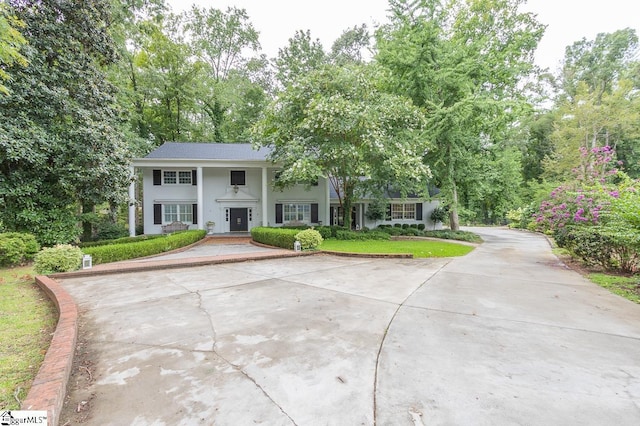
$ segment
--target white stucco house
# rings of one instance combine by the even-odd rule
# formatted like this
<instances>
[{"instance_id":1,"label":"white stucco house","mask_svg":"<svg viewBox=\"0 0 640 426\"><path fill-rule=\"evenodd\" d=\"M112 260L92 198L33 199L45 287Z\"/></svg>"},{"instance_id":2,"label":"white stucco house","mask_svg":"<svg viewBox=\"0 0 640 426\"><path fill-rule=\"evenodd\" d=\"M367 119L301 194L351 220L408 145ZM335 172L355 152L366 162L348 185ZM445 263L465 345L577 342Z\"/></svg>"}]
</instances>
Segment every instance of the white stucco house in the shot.
<instances>
[{"instance_id":1,"label":"white stucco house","mask_svg":"<svg viewBox=\"0 0 640 426\"><path fill-rule=\"evenodd\" d=\"M323 225L339 224L341 213L337 197L327 178L321 178L311 186L301 184L281 191L273 188L273 182L280 168L268 159L269 149L263 148L255 151L250 144L184 143L169 142L162 145L143 158L133 159L131 173L142 172L142 217L145 234L161 234L163 226L175 222L182 222L192 229L207 229L215 233L249 232L255 226L279 226L296 224ZM384 223L424 223L429 230L433 225L429 218L431 211L438 205L437 201L391 198L388 210L390 214L389 220L374 223L366 219L366 210L370 200L362 200L354 205L352 216L355 228L372 227ZM137 209L141 203L136 198L135 181L129 187L129 227L131 236L135 234Z\"/></svg>"}]
</instances>

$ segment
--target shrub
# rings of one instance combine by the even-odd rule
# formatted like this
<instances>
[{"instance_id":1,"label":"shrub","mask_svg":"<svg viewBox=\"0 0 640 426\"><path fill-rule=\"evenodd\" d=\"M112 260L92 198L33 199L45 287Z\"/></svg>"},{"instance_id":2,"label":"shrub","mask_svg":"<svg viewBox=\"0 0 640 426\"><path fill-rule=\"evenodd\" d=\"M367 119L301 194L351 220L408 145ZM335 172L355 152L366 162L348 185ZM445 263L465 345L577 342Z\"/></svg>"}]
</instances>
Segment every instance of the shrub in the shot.
<instances>
[{"instance_id":1,"label":"shrub","mask_svg":"<svg viewBox=\"0 0 640 426\"><path fill-rule=\"evenodd\" d=\"M22 264L29 261L32 261L40 249L40 246L34 235L26 233L9 232L11 233L6 233L0 234L0 266L14 266Z\"/></svg>"},{"instance_id":2,"label":"shrub","mask_svg":"<svg viewBox=\"0 0 640 426\"><path fill-rule=\"evenodd\" d=\"M343 231L338 231L335 238L339 240L357 240L361 241L370 240L389 240L390 237L388 233L379 231L361 232L356 232L352 231L342 230Z\"/></svg>"},{"instance_id":3,"label":"shrub","mask_svg":"<svg viewBox=\"0 0 640 426\"><path fill-rule=\"evenodd\" d=\"M425 229L425 224L423 223L421 223L417 225L417 229L421 230L419 231L424 231Z\"/></svg>"},{"instance_id":4,"label":"shrub","mask_svg":"<svg viewBox=\"0 0 640 426\"><path fill-rule=\"evenodd\" d=\"M128 236L128 230L124 225L110 222L111 221L104 220L98 224L97 229L96 235L96 239L101 240L111 240L120 238Z\"/></svg>"},{"instance_id":5,"label":"shrub","mask_svg":"<svg viewBox=\"0 0 640 426\"><path fill-rule=\"evenodd\" d=\"M616 269L626 272L635 272L640 270L640 231L629 228L615 228L602 226L580 227L575 226L566 231L556 233L556 242L566 248L589 265L598 265L605 269Z\"/></svg>"},{"instance_id":6,"label":"shrub","mask_svg":"<svg viewBox=\"0 0 640 426\"><path fill-rule=\"evenodd\" d=\"M395 223L393 226L397 228L402 228L402 225L399 223Z\"/></svg>"},{"instance_id":7,"label":"shrub","mask_svg":"<svg viewBox=\"0 0 640 426\"><path fill-rule=\"evenodd\" d=\"M478 235L471 232L465 231L439 230L434 230L432 231L425 231L424 235L428 237L446 239L456 240L469 242L473 242L478 243L483 241Z\"/></svg>"},{"instance_id":8,"label":"shrub","mask_svg":"<svg viewBox=\"0 0 640 426\"><path fill-rule=\"evenodd\" d=\"M403 228L402 231L402 235L407 236L422 236L424 235L423 231L418 230L417 228L413 228L409 227L410 228Z\"/></svg>"},{"instance_id":9,"label":"shrub","mask_svg":"<svg viewBox=\"0 0 640 426\"><path fill-rule=\"evenodd\" d=\"M277 228L259 227L251 228L251 234L254 241L268 245L292 250L294 247L295 237L300 231L296 229Z\"/></svg>"},{"instance_id":10,"label":"shrub","mask_svg":"<svg viewBox=\"0 0 640 426\"><path fill-rule=\"evenodd\" d=\"M323 239L327 239L332 237L332 228L329 226L319 226L315 228L314 229L318 232L319 232Z\"/></svg>"},{"instance_id":11,"label":"shrub","mask_svg":"<svg viewBox=\"0 0 640 426\"><path fill-rule=\"evenodd\" d=\"M314 229L308 229L300 232L295 235L295 239L300 242L301 248L304 250L310 250L315 249L323 242L323 238L319 232Z\"/></svg>"},{"instance_id":12,"label":"shrub","mask_svg":"<svg viewBox=\"0 0 640 426\"><path fill-rule=\"evenodd\" d=\"M445 222L448 216L448 208L438 206L440 207L433 208L435 209L431 212L430 217L431 221L435 224L437 223L441 223Z\"/></svg>"},{"instance_id":13,"label":"shrub","mask_svg":"<svg viewBox=\"0 0 640 426\"><path fill-rule=\"evenodd\" d=\"M83 248L100 246L118 244L131 243L149 240L159 238L166 238L166 235L156 234L158 235L141 235L133 237L126 237L110 240L87 242L80 243L79 247Z\"/></svg>"},{"instance_id":14,"label":"shrub","mask_svg":"<svg viewBox=\"0 0 640 426\"><path fill-rule=\"evenodd\" d=\"M57 245L50 248L46 248L36 254L34 268L36 273L43 274L48 274L60 272L68 272L76 270L81 266L83 253L79 247L68 245Z\"/></svg>"},{"instance_id":15,"label":"shrub","mask_svg":"<svg viewBox=\"0 0 640 426\"><path fill-rule=\"evenodd\" d=\"M92 256L93 264L107 263L153 255L183 247L196 242L203 238L206 234L206 230L187 230L189 231L177 232L156 238L118 244L113 244L84 248L83 252Z\"/></svg>"}]
</instances>

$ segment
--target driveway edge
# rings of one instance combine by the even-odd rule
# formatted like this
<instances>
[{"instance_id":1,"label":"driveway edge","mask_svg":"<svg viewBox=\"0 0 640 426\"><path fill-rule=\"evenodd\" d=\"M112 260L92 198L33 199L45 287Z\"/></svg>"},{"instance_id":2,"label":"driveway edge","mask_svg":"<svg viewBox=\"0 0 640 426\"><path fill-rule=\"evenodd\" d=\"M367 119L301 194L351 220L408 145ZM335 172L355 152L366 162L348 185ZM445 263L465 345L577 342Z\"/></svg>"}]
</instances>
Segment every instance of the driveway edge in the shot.
<instances>
[{"instance_id":1,"label":"driveway edge","mask_svg":"<svg viewBox=\"0 0 640 426\"><path fill-rule=\"evenodd\" d=\"M61 411L66 394L67 384L71 373L77 337L78 323L78 314L77 307L72 297L54 280L46 276L36 276L35 280L38 285L56 306L59 316L55 331L50 345L43 362L34 380L25 400L21 403L21 410L47 410L48 425L58 426Z\"/></svg>"}]
</instances>

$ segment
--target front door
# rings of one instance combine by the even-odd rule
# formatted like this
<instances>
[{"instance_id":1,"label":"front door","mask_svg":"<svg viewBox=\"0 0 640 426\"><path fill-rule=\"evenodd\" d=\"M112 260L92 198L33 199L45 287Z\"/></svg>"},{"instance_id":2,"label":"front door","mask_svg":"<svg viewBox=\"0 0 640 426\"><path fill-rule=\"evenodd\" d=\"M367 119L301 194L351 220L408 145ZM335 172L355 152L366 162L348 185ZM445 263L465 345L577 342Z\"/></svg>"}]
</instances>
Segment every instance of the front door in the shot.
<instances>
[{"instance_id":1,"label":"front door","mask_svg":"<svg viewBox=\"0 0 640 426\"><path fill-rule=\"evenodd\" d=\"M230 232L248 232L248 208L230 208L229 214L230 220Z\"/></svg>"}]
</instances>

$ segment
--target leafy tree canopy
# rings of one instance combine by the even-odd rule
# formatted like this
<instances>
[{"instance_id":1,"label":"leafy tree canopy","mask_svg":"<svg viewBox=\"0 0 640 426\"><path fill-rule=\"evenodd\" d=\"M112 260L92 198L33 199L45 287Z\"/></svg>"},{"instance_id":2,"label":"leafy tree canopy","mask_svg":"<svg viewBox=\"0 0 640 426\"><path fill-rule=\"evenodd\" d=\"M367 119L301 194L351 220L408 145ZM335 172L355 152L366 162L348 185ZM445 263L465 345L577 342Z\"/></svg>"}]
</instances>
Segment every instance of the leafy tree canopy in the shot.
<instances>
[{"instance_id":1,"label":"leafy tree canopy","mask_svg":"<svg viewBox=\"0 0 640 426\"><path fill-rule=\"evenodd\" d=\"M380 69L372 65L364 66L351 65L343 67L327 66L312 72L290 84L267 109L264 118L256 128L255 136L256 144L273 148L271 159L284 168L275 185L282 187L315 180L320 176L329 178L340 198L345 212L350 212L352 203L367 191L381 191L391 183L406 196L410 192L425 193L430 170L422 161L428 146L419 136L424 127L423 113L406 98L382 92L378 84L385 78ZM345 213L345 226L349 227L351 215Z\"/></svg>"}]
</instances>

